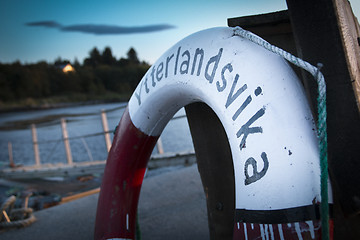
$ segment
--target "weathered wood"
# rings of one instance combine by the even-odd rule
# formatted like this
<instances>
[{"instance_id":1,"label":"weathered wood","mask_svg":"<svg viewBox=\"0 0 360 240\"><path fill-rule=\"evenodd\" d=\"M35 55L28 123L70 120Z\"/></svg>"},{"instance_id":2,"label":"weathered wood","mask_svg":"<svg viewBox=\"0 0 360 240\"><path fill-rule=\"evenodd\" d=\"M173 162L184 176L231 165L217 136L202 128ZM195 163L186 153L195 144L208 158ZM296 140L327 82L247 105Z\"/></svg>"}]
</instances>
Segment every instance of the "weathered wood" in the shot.
<instances>
[{"instance_id":1,"label":"weathered wood","mask_svg":"<svg viewBox=\"0 0 360 240\"><path fill-rule=\"evenodd\" d=\"M360 110L360 47L360 26L351 8L350 3L346 0L335 0L335 4L339 25L340 31L342 38L344 49L348 67L353 85L354 90L357 100L358 107Z\"/></svg>"},{"instance_id":2,"label":"weathered wood","mask_svg":"<svg viewBox=\"0 0 360 240\"><path fill-rule=\"evenodd\" d=\"M104 159L99 161L83 162L75 162L71 165L61 163L55 164L43 164L39 166L28 166L12 168L0 169L0 178L9 179L31 179L35 178L56 177L61 177L78 176L90 174L103 174L106 162ZM194 151L186 151L186 152L158 154L151 156L150 160L147 165L149 169L154 169L162 167L177 166L187 166L196 163L196 159Z\"/></svg>"},{"instance_id":3,"label":"weathered wood","mask_svg":"<svg viewBox=\"0 0 360 240\"><path fill-rule=\"evenodd\" d=\"M353 74L358 75L357 71L352 71L349 62L349 57L345 53L352 50L346 47L344 35L339 18L343 18L344 13L339 12L339 4L344 6L349 5L348 1L328 0L305 0L301 1L293 0L287 0L293 30L298 52L303 59L315 64L321 62L324 66L322 70L327 84L327 103L328 117L327 121L328 143L328 155L329 171L334 191L335 208L335 239L360 239L359 227L351 227L359 224L359 217L355 217L360 210L360 176L358 172L360 168L358 152L360 144L360 117ZM307 75L307 80L313 103L316 106L316 85L313 79ZM350 217L345 221L344 215ZM345 26L349 26L346 22Z\"/></svg>"},{"instance_id":4,"label":"weathered wood","mask_svg":"<svg viewBox=\"0 0 360 240\"><path fill-rule=\"evenodd\" d=\"M65 148L67 163L71 165L72 163L73 165L72 153L71 155L71 150L69 142L67 129L66 124L66 120L65 118L61 118L61 124L63 139Z\"/></svg>"},{"instance_id":5,"label":"weathered wood","mask_svg":"<svg viewBox=\"0 0 360 240\"><path fill-rule=\"evenodd\" d=\"M31 124L32 139L34 152L35 162L35 164L39 166L40 164L40 157L38 145L37 133L35 124Z\"/></svg>"},{"instance_id":6,"label":"weathered wood","mask_svg":"<svg viewBox=\"0 0 360 240\"><path fill-rule=\"evenodd\" d=\"M109 131L108 123L106 114L105 110L101 110L101 116L103 129L104 133L105 141L108 153L110 151L111 145L111 141Z\"/></svg>"},{"instance_id":7,"label":"weathered wood","mask_svg":"<svg viewBox=\"0 0 360 240\"><path fill-rule=\"evenodd\" d=\"M209 227L211 239L232 239L233 233L235 209L235 179L231 152L226 133L220 121L210 107L203 103L194 103L185 107L188 120L194 145L199 171L203 185L207 201L208 217Z\"/></svg>"}]
</instances>

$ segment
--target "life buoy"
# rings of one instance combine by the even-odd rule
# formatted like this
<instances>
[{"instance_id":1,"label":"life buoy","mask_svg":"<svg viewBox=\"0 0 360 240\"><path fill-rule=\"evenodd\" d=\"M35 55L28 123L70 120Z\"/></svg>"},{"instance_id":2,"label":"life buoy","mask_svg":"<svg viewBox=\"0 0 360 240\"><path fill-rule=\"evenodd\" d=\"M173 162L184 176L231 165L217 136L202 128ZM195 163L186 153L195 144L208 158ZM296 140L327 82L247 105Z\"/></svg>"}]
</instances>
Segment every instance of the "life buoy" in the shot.
<instances>
[{"instance_id":1,"label":"life buoy","mask_svg":"<svg viewBox=\"0 0 360 240\"><path fill-rule=\"evenodd\" d=\"M320 227L318 205L321 200L320 193L320 179L319 154L316 132L313 118L308 106L301 84L287 62L282 58L237 35L233 28L213 28L196 33L182 40L166 52L146 73L133 94L118 126L107 161L99 198L96 218L95 239L134 239L136 213L140 190L148 160L160 134L173 115L182 107L195 102L203 102L211 108L220 120L227 135L233 161L235 181L235 208L234 239L320 239Z\"/></svg>"}]
</instances>

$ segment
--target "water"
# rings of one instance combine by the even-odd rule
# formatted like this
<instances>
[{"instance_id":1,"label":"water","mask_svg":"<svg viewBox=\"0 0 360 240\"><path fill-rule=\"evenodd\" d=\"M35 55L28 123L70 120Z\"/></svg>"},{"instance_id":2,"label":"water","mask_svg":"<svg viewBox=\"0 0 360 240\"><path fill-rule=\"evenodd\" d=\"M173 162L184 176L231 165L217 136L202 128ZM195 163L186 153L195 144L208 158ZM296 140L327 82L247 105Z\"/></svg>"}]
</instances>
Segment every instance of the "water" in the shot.
<instances>
[{"instance_id":1,"label":"water","mask_svg":"<svg viewBox=\"0 0 360 240\"><path fill-rule=\"evenodd\" d=\"M125 103L112 103L110 104L103 104L33 111L0 114L0 165L5 165L9 163L8 142L12 142L13 153L13 157L15 164L30 165L34 165L35 161L30 124L36 122L37 135L39 144L40 158L41 163L66 163L66 157L60 122L61 117L66 117L67 121L67 128L70 140L70 144L73 160L75 162L98 160L106 160L107 154L104 135L100 135L88 137L81 137L81 136L98 133L102 132L101 109L109 110L116 109L107 113L108 124L110 130L115 129L123 113L124 108L118 108L127 104ZM161 138L165 152L175 152L193 150L193 146L189 129L186 117L172 119L162 133ZM185 115L184 108L174 115L176 117ZM73 137L79 137L81 138L71 139Z\"/></svg>"}]
</instances>

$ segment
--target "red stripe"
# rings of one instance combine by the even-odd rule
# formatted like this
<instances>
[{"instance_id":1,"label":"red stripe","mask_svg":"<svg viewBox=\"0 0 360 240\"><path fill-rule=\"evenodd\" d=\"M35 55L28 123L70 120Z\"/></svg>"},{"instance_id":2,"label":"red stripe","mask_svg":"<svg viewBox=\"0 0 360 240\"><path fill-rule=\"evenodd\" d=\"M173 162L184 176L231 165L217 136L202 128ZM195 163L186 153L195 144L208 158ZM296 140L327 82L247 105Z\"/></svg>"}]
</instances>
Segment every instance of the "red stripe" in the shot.
<instances>
[{"instance_id":1,"label":"red stripe","mask_svg":"<svg viewBox=\"0 0 360 240\"><path fill-rule=\"evenodd\" d=\"M146 135L136 128L132 122L127 108L122 117L114 137L112 147L109 153L102 182L96 217L95 232L95 239L120 238L128 238L133 239L135 235L135 231L136 213L140 190L147 164L158 138Z\"/></svg>"}]
</instances>

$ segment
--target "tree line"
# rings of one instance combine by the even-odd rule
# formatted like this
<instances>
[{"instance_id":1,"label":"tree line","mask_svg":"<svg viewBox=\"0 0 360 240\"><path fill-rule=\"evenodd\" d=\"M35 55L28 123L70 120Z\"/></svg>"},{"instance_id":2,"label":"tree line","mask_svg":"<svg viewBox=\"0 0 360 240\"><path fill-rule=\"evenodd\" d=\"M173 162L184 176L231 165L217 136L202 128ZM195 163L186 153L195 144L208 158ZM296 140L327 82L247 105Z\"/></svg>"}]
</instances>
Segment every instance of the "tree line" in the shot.
<instances>
[{"instance_id":1,"label":"tree line","mask_svg":"<svg viewBox=\"0 0 360 240\"><path fill-rule=\"evenodd\" d=\"M0 63L0 103L5 104L11 102L17 102L27 99L39 99L59 97L68 101L76 100L76 96L81 96L81 100L87 100L100 99L106 96L115 96L124 98L128 98L150 66L148 63L139 60L135 49L130 48L126 58L121 58L117 60L113 55L110 47L106 47L101 53L95 46L89 53L81 65L76 59L72 64L67 60L57 59L51 64L44 61L32 64L27 64L23 65L19 62L15 62L10 64L4 64ZM63 67L67 64L71 64L75 71L63 72Z\"/></svg>"}]
</instances>

